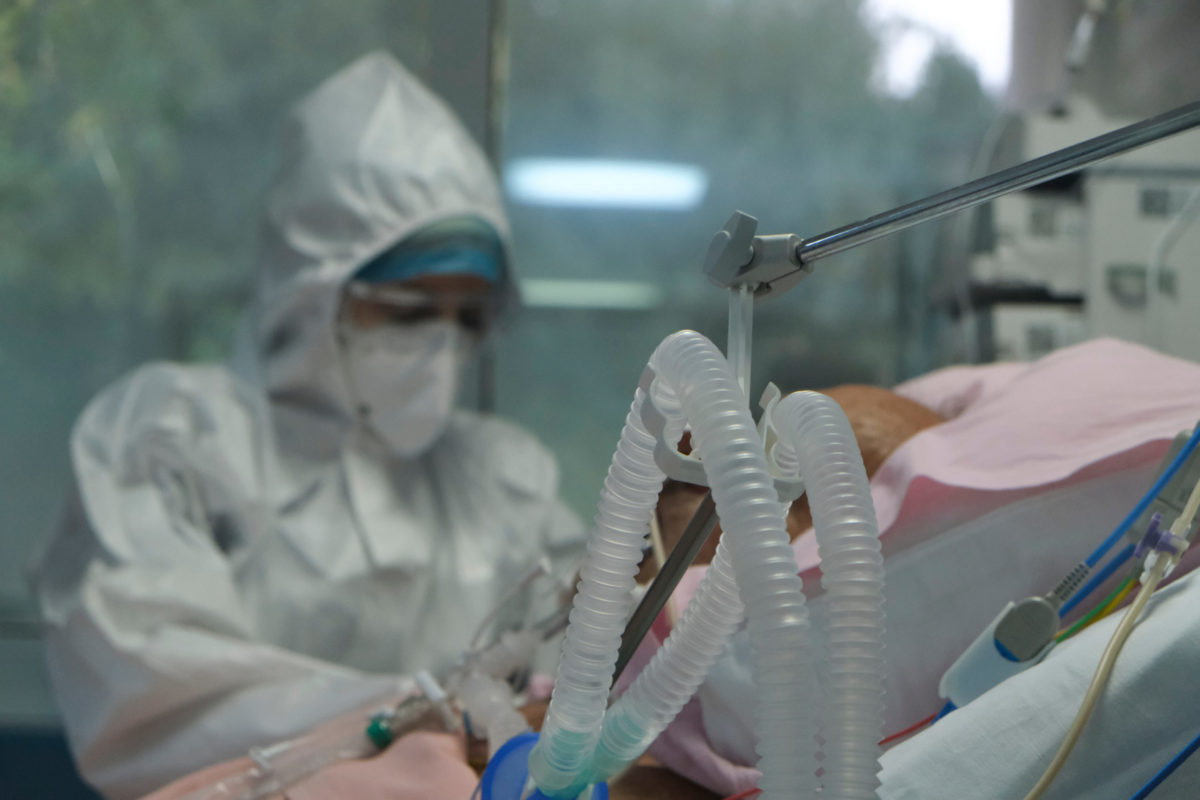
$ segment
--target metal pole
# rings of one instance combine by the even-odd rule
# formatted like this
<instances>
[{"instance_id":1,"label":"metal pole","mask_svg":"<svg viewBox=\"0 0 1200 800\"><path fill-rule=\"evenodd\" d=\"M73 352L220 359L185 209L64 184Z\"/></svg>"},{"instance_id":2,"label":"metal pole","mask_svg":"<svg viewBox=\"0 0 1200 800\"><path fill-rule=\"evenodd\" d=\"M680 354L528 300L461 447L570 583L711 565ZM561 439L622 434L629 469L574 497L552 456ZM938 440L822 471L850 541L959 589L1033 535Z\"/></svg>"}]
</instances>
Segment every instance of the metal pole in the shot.
<instances>
[{"instance_id":1,"label":"metal pole","mask_svg":"<svg viewBox=\"0 0 1200 800\"><path fill-rule=\"evenodd\" d=\"M1117 130L1015 166L954 188L802 241L795 252L802 265L855 247L908 228L1087 167L1099 161L1134 149L1200 125L1200 102L1195 102L1158 116Z\"/></svg>"}]
</instances>

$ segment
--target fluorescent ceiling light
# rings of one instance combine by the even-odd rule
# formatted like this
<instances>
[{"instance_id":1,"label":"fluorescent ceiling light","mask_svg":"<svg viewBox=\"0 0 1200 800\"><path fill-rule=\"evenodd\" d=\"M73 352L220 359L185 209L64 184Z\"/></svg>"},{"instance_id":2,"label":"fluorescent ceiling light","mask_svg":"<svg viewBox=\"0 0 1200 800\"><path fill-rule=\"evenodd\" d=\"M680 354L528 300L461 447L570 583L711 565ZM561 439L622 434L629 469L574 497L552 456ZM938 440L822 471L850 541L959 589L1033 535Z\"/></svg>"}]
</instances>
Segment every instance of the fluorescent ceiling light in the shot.
<instances>
[{"instance_id":1,"label":"fluorescent ceiling light","mask_svg":"<svg viewBox=\"0 0 1200 800\"><path fill-rule=\"evenodd\" d=\"M505 170L506 191L515 201L537 205L684 210L697 206L703 199L709 179L704 171L693 165L648 161L584 159L523 158L510 161Z\"/></svg>"},{"instance_id":2,"label":"fluorescent ceiling light","mask_svg":"<svg viewBox=\"0 0 1200 800\"><path fill-rule=\"evenodd\" d=\"M529 307L616 310L628 310L632 311L649 310L659 307L663 300L662 290L654 283L627 281L567 280L554 279L524 279L519 282L523 304Z\"/></svg>"}]
</instances>

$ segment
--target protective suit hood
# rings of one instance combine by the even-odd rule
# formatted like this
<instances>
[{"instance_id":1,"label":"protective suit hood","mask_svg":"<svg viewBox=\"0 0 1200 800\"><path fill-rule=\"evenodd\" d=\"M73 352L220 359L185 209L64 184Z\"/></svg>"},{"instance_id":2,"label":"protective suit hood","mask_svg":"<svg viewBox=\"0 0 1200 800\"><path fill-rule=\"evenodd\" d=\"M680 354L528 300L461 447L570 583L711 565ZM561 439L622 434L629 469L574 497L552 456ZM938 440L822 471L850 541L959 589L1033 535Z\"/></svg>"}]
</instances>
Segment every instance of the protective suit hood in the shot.
<instances>
[{"instance_id":1,"label":"protective suit hood","mask_svg":"<svg viewBox=\"0 0 1200 800\"><path fill-rule=\"evenodd\" d=\"M335 331L341 288L362 264L428 224L451 216L474 215L493 225L507 246L509 231L496 181L484 155L449 109L390 55L373 51L332 76L298 104L286 123L281 166L271 188L264 216L254 321L244 326L235 354L235 368L264 385L276 426L289 433L302 425L305 435L279 437L288 446L312 448L305 456L332 455L355 422L354 406L348 392Z\"/></svg>"},{"instance_id":2,"label":"protective suit hood","mask_svg":"<svg viewBox=\"0 0 1200 800\"><path fill-rule=\"evenodd\" d=\"M558 474L552 456L527 433L501 420L457 411L433 446L414 458L397 457L357 420L335 324L343 283L361 264L428 223L451 215L474 214L507 234L495 184L482 155L446 108L387 55L371 54L332 77L297 107L288 126L283 164L268 200L257 302L243 325L232 365L150 363L112 384L89 403L72 433L71 454L77 489L33 576L43 615L49 669L81 774L113 800L140 797L184 773L302 733L329 717L406 692L416 668L439 672L457 661L479 628L495 632L548 613L540 597L509 591L532 562L549 555L561 575L582 544L583 527L557 496Z\"/></svg>"}]
</instances>

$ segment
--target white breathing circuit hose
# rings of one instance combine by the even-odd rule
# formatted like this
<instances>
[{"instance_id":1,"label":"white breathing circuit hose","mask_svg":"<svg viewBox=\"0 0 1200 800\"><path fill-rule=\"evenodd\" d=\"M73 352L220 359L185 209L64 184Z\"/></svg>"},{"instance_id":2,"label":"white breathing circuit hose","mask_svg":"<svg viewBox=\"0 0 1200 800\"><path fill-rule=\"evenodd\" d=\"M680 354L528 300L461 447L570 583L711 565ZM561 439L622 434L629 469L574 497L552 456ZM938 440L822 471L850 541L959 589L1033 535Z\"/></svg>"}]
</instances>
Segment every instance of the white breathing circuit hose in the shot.
<instances>
[{"instance_id":1,"label":"white breathing circuit hose","mask_svg":"<svg viewBox=\"0 0 1200 800\"><path fill-rule=\"evenodd\" d=\"M713 564L674 632L619 702L605 714L612 672L646 532L664 476L652 457L656 442L640 419L646 392L637 391L603 491L549 709L528 768L539 789L549 796L572 797L589 784L610 777L640 755L690 698L747 610L758 696L755 718L763 798L815 796L820 702L808 614L785 524L785 507L778 500L761 441L730 366L714 345L698 333L686 331L667 337L649 361L657 376L651 388L656 408L668 418L668 430L678 431L686 421L706 472L724 531ZM808 485L831 604L830 625L831 700L825 728L825 798L872 798L875 794L882 706L882 565L873 510L858 449L841 409L821 395L801 392L779 404L779 460L799 469Z\"/></svg>"},{"instance_id":2,"label":"white breathing circuit hose","mask_svg":"<svg viewBox=\"0 0 1200 800\"><path fill-rule=\"evenodd\" d=\"M884 707L883 596L884 569L877 524L861 454L845 414L833 399L814 392L798 392L781 400L773 417L780 440L775 449L775 462L784 467L794 461L804 480L818 543L823 585L829 606L824 656L827 662L821 735L824 741L822 763L823 798L876 798Z\"/></svg>"}]
</instances>

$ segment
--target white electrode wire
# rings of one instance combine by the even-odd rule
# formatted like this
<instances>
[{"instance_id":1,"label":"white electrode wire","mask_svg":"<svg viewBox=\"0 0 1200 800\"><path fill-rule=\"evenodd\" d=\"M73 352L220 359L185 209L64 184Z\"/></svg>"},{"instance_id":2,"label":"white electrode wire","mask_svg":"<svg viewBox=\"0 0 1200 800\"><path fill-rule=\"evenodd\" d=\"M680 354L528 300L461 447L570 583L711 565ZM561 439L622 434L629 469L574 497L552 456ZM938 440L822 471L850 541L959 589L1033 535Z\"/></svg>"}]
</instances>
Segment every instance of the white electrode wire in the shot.
<instances>
[{"instance_id":1,"label":"white electrode wire","mask_svg":"<svg viewBox=\"0 0 1200 800\"><path fill-rule=\"evenodd\" d=\"M1195 189L1189 196L1179 211L1162 232L1151 249L1149 258L1146 279L1146 311L1147 323L1150 327L1152 338L1151 344L1159 348L1163 347L1165 322L1156 308L1162 275L1166 268L1167 259L1187 228L1200 216L1200 189Z\"/></svg>"},{"instance_id":2,"label":"white electrode wire","mask_svg":"<svg viewBox=\"0 0 1200 800\"><path fill-rule=\"evenodd\" d=\"M1163 576L1168 560L1163 558L1154 565L1146 581L1114 632L1101 658L1100 663L1084 697L1081 707L1053 759L1037 783L1024 800L1037 800L1042 797L1061 770L1079 738L1111 674L1117 657L1129 636L1138 618Z\"/></svg>"}]
</instances>

